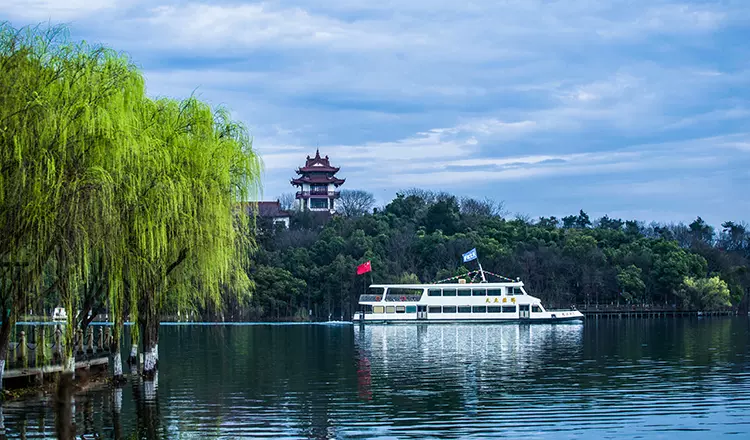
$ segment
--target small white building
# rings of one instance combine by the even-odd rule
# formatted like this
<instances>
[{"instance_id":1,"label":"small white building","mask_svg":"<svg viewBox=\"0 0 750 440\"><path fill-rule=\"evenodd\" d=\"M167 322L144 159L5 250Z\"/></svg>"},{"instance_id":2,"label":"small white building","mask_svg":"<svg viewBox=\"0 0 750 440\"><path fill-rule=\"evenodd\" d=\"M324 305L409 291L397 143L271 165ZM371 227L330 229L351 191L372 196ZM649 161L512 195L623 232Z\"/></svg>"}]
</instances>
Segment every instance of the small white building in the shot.
<instances>
[{"instance_id":1,"label":"small white building","mask_svg":"<svg viewBox=\"0 0 750 440\"><path fill-rule=\"evenodd\" d=\"M341 196L338 189L345 181L345 179L338 179L335 175L340 169L330 165L328 156L322 159L317 149L314 159L308 156L304 167L299 168L295 171L301 176L291 180L291 184L301 189L296 193L296 197L299 201L298 207L300 211L305 210L315 212L327 212L331 214L335 213L336 209L336 200Z\"/></svg>"}]
</instances>

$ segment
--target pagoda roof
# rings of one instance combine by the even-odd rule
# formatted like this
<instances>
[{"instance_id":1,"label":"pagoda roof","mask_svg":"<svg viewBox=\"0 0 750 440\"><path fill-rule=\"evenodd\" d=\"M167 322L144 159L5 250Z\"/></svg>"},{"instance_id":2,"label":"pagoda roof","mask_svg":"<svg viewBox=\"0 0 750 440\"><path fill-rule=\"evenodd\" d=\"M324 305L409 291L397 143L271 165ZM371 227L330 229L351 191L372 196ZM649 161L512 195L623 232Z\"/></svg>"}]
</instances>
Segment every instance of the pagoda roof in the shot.
<instances>
[{"instance_id":1,"label":"pagoda roof","mask_svg":"<svg viewBox=\"0 0 750 440\"><path fill-rule=\"evenodd\" d=\"M311 158L310 156L307 156L305 165L297 169L296 172L299 174L314 172L319 172L334 173L338 172L340 168L331 166L327 154L324 158L320 156L319 150L317 148L315 157Z\"/></svg>"},{"instance_id":2,"label":"pagoda roof","mask_svg":"<svg viewBox=\"0 0 750 440\"><path fill-rule=\"evenodd\" d=\"M319 175L306 175L296 179L292 179L291 182L294 185L302 185L303 183L312 184L327 184L332 183L337 186L342 185L345 181L345 179L340 179L333 176Z\"/></svg>"}]
</instances>

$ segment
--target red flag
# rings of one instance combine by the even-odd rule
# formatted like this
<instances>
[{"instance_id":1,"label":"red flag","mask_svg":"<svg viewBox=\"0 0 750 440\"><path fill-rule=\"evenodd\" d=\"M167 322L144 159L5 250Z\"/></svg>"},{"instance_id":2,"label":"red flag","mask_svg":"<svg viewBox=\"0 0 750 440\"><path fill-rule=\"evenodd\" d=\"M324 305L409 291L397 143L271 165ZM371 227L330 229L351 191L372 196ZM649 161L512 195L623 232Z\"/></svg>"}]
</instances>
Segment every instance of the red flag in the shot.
<instances>
[{"instance_id":1,"label":"red flag","mask_svg":"<svg viewBox=\"0 0 750 440\"><path fill-rule=\"evenodd\" d=\"M371 261L367 261L366 263L362 264L357 267L357 275L361 275L368 272L371 272Z\"/></svg>"}]
</instances>

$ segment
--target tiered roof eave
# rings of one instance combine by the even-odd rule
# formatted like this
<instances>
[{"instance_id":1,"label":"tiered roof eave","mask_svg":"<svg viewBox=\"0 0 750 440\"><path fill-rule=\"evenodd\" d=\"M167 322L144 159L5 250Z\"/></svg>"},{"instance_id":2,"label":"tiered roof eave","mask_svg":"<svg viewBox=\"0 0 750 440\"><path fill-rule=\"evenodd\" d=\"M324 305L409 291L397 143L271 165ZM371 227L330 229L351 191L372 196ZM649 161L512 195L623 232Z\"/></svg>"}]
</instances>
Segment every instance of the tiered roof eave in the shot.
<instances>
[{"instance_id":1,"label":"tiered roof eave","mask_svg":"<svg viewBox=\"0 0 750 440\"><path fill-rule=\"evenodd\" d=\"M309 173L329 173L333 174L337 173L340 169L339 167L325 166L305 166L303 167L297 168L296 173L301 175Z\"/></svg>"},{"instance_id":2,"label":"tiered roof eave","mask_svg":"<svg viewBox=\"0 0 750 440\"><path fill-rule=\"evenodd\" d=\"M304 184L333 184L337 187L344 184L346 179L341 179L331 176L305 176L300 178L291 180L291 184L295 186L300 186Z\"/></svg>"}]
</instances>

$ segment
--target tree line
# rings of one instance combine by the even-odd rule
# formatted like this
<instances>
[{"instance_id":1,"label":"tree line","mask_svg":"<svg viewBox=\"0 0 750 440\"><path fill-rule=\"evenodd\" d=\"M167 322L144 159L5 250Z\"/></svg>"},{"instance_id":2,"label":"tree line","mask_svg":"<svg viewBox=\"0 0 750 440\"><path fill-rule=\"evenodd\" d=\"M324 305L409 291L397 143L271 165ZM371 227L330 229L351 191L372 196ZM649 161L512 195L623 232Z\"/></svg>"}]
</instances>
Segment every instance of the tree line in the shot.
<instances>
[{"instance_id":1,"label":"tree line","mask_svg":"<svg viewBox=\"0 0 750 440\"><path fill-rule=\"evenodd\" d=\"M342 191L342 200L353 196L342 213L327 221L307 212L294 212L289 230L259 219L258 249L251 271L256 289L246 304L230 313L236 319L348 319L356 309L358 296L369 282L432 282L475 270L474 263L461 264L461 254L476 247L485 270L523 280L529 292L554 307L595 305L658 305L693 310L709 310L747 305L747 293L750 286L750 233L743 222L726 221L718 231L699 217L689 224L652 224L607 217L592 220L585 211L563 217L509 218L502 205L486 199L460 198L448 194L419 189L410 189L400 193L384 207L374 208L374 198L364 191ZM372 260L373 274L355 276L356 265Z\"/></svg>"},{"instance_id":2,"label":"tree line","mask_svg":"<svg viewBox=\"0 0 750 440\"><path fill-rule=\"evenodd\" d=\"M153 375L158 363L158 324L167 305L177 308L204 310L220 306L224 297L250 289L251 281L247 276L248 258L254 245L253 219L237 206L257 188L261 168L245 128L231 118L226 108L213 109L194 97L180 99L148 97L142 74L127 56L106 47L71 41L63 27L29 27L17 29L6 23L0 25L0 309L0 375L3 369L12 327L21 315L61 305L69 317L64 333L64 366L69 373L74 372L73 340L75 327L88 325L96 314L106 310L113 323L115 347L114 375L123 376L119 346L125 319L134 320L132 356L136 356L139 340L145 355L144 373Z\"/></svg>"}]
</instances>

